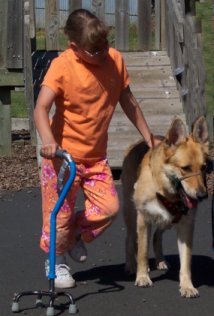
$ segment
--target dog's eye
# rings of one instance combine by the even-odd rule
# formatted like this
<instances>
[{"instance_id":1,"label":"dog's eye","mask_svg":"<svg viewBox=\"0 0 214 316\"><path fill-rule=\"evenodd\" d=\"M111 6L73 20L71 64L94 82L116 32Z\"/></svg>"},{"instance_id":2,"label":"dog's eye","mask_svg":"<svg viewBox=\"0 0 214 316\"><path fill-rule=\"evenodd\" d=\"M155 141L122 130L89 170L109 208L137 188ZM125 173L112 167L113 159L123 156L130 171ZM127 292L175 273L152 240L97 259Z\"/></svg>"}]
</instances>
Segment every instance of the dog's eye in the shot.
<instances>
[{"instance_id":1,"label":"dog's eye","mask_svg":"<svg viewBox=\"0 0 214 316\"><path fill-rule=\"evenodd\" d=\"M192 172L192 170L191 166L188 165L188 166L181 167L181 169L185 172Z\"/></svg>"}]
</instances>

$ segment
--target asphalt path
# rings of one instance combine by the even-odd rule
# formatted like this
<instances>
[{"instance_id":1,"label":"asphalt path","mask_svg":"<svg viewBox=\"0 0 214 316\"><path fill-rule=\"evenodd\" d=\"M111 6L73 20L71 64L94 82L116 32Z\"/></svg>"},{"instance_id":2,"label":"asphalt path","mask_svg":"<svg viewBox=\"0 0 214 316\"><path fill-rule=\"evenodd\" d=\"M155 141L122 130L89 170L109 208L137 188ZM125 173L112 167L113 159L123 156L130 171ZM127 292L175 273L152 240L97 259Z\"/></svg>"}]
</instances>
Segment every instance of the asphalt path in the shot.
<instances>
[{"instance_id":1,"label":"asphalt path","mask_svg":"<svg viewBox=\"0 0 214 316\"><path fill-rule=\"evenodd\" d=\"M150 253L151 275L155 287L145 289L134 286L134 278L127 275L124 270L124 251L125 229L122 214L119 215L113 225L100 237L88 246L89 257L86 263L80 264L69 261L77 286L69 291L73 296L77 304L79 316L158 316L214 316L214 255L211 249L212 236L211 225L211 197L200 204L196 220L192 266L193 282L200 292L200 297L196 299L187 299L181 298L178 289L178 282L179 264L175 233L173 229L168 231L164 237L164 247L167 260L171 268L167 273L154 270L153 252ZM48 289L48 283L44 273L44 264L45 256L39 248L39 241L41 229L41 197L39 188L13 193L9 192L1 197L0 202L0 251L1 255L0 276L0 316L16 315L11 312L13 293L25 290ZM21 311L18 315L24 315L37 316L46 315L46 308L34 308L35 298L27 297L21 299L20 305ZM67 305L65 301L57 300L57 307L54 315L68 315ZM80 193L78 200L77 209L81 208L83 204L83 199ZM118 191L122 200L120 185L117 185Z\"/></svg>"}]
</instances>

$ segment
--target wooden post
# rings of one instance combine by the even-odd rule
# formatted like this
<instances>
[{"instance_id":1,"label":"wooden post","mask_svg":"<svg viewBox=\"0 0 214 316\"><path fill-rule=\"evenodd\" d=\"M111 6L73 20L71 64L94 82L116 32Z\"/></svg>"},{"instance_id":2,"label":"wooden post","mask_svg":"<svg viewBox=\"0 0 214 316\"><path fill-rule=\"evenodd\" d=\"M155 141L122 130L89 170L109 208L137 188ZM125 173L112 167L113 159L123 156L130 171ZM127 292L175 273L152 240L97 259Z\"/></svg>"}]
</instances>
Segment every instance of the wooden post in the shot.
<instances>
[{"instance_id":1,"label":"wooden post","mask_svg":"<svg viewBox=\"0 0 214 316\"><path fill-rule=\"evenodd\" d=\"M156 50L160 50L161 35L160 30L160 0L156 0L155 3L155 48Z\"/></svg>"},{"instance_id":2,"label":"wooden post","mask_svg":"<svg viewBox=\"0 0 214 316\"><path fill-rule=\"evenodd\" d=\"M127 51L128 50L129 28L129 19L128 4L128 0L117 0L115 4L116 8L115 17L115 21L116 35L115 44L116 48L123 51Z\"/></svg>"},{"instance_id":3,"label":"wooden post","mask_svg":"<svg viewBox=\"0 0 214 316\"><path fill-rule=\"evenodd\" d=\"M23 37L23 1L17 0L8 0L8 15L7 24L8 22L7 31L7 46L8 50L7 55L7 68L12 69L23 69L23 41L22 43Z\"/></svg>"},{"instance_id":4,"label":"wooden post","mask_svg":"<svg viewBox=\"0 0 214 316\"><path fill-rule=\"evenodd\" d=\"M105 22L105 0L92 0L92 11L101 21Z\"/></svg>"},{"instance_id":5,"label":"wooden post","mask_svg":"<svg viewBox=\"0 0 214 316\"><path fill-rule=\"evenodd\" d=\"M150 47L151 37L151 0L138 0L138 49L141 50L145 51L149 51Z\"/></svg>"},{"instance_id":6,"label":"wooden post","mask_svg":"<svg viewBox=\"0 0 214 316\"><path fill-rule=\"evenodd\" d=\"M0 68L6 68L7 58L7 29L8 23L7 25L8 7L8 2L3 0L0 0L0 44L1 42L0 49Z\"/></svg>"},{"instance_id":7,"label":"wooden post","mask_svg":"<svg viewBox=\"0 0 214 316\"><path fill-rule=\"evenodd\" d=\"M28 109L29 123L31 139L32 144L35 145L36 143L36 131L33 117L34 105L34 101L33 82L32 65L31 48L30 27L30 1L25 0L27 1L24 1L24 65L25 87L25 92L27 108Z\"/></svg>"},{"instance_id":8,"label":"wooden post","mask_svg":"<svg viewBox=\"0 0 214 316\"><path fill-rule=\"evenodd\" d=\"M58 33L59 35L58 11L58 1L56 0L46 0L45 3L45 23L46 43L46 49L49 50L59 50L59 38Z\"/></svg>"},{"instance_id":9,"label":"wooden post","mask_svg":"<svg viewBox=\"0 0 214 316\"><path fill-rule=\"evenodd\" d=\"M165 25L166 19L166 0L161 0L161 50L165 50L166 48L166 23Z\"/></svg>"},{"instance_id":10,"label":"wooden post","mask_svg":"<svg viewBox=\"0 0 214 316\"><path fill-rule=\"evenodd\" d=\"M0 81L0 156L11 156L11 124L10 107L11 99L10 92L10 88L5 87L5 81L3 76L3 80ZM8 17L8 1L0 0L0 43L1 41L0 49L0 69L1 71L0 76L1 78L3 73L6 73L8 48L7 43L7 36L8 32L7 29L8 25L7 21Z\"/></svg>"},{"instance_id":11,"label":"wooden post","mask_svg":"<svg viewBox=\"0 0 214 316\"><path fill-rule=\"evenodd\" d=\"M74 10L82 8L82 0L69 0L69 13L73 12Z\"/></svg>"},{"instance_id":12,"label":"wooden post","mask_svg":"<svg viewBox=\"0 0 214 316\"><path fill-rule=\"evenodd\" d=\"M2 87L0 89L0 156L11 156L11 116L10 109L11 99L10 88Z\"/></svg>"},{"instance_id":13,"label":"wooden post","mask_svg":"<svg viewBox=\"0 0 214 316\"><path fill-rule=\"evenodd\" d=\"M29 10L30 18L30 31L31 47L31 52L36 51L36 33L35 16L35 1L33 0L29 0L30 12Z\"/></svg>"}]
</instances>

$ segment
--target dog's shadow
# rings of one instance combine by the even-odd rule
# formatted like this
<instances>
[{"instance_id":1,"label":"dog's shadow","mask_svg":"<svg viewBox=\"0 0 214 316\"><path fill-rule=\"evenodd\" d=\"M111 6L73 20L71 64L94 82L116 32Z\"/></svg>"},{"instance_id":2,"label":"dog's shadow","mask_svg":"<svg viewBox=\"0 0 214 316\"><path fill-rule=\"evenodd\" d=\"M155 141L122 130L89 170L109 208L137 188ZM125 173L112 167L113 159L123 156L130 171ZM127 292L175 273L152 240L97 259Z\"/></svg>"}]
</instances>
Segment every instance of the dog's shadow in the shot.
<instances>
[{"instance_id":1,"label":"dog's shadow","mask_svg":"<svg viewBox=\"0 0 214 316\"><path fill-rule=\"evenodd\" d=\"M211 257L199 255L193 255L192 258L192 266L191 264L192 278L193 284L197 287L199 287L204 285L212 287L214 287L214 261ZM169 270L151 279L155 282L166 279L175 281L179 281L179 271L180 267L179 256L177 255L167 255L169 256L165 256L165 258L169 265ZM153 271L155 264L154 259L150 259L150 264Z\"/></svg>"},{"instance_id":2,"label":"dog's shadow","mask_svg":"<svg viewBox=\"0 0 214 316\"><path fill-rule=\"evenodd\" d=\"M106 287L101 292L114 292L121 291L126 288L119 283L122 282L134 282L136 276L130 275L125 271L125 264L119 264L117 265L109 265L97 267L88 270L75 273L74 276L77 282L91 281L96 280L97 284L103 285ZM192 260L192 274L193 282L196 287L199 287L203 285L214 287L214 261L211 257L198 255L193 255ZM180 270L179 255L166 255L165 258L169 265L169 270L165 272L163 271L159 271L158 275L152 277L152 273L155 269L155 264L154 259L150 259L151 275L153 281L156 282L166 279L178 282L179 278L179 268Z\"/></svg>"},{"instance_id":3,"label":"dog's shadow","mask_svg":"<svg viewBox=\"0 0 214 316\"><path fill-rule=\"evenodd\" d=\"M81 301L84 297L89 296L102 294L106 294L123 291L125 290L126 285L121 285L121 283L127 282L127 286L134 283L135 279L135 275L129 275L125 270L125 264L118 264L116 265L109 265L96 267L83 271L78 272L73 275L77 283L92 281L96 284L101 285L101 289L99 285L99 287L93 286L90 291L86 291L85 293L75 297L75 302ZM205 285L210 287L214 287L214 260L210 257L207 256L193 255L192 260L192 270L193 284L197 287ZM169 270L165 272L161 271L156 272L155 269L155 261L152 257L149 262L151 270L151 276L153 282L157 282L166 280L170 280L178 282L179 278L179 270L180 264L178 255L169 255L164 257L170 266ZM57 316L61 315L66 308L68 308L68 303L60 304L56 309L56 314ZM152 275L154 271L156 275Z\"/></svg>"}]
</instances>

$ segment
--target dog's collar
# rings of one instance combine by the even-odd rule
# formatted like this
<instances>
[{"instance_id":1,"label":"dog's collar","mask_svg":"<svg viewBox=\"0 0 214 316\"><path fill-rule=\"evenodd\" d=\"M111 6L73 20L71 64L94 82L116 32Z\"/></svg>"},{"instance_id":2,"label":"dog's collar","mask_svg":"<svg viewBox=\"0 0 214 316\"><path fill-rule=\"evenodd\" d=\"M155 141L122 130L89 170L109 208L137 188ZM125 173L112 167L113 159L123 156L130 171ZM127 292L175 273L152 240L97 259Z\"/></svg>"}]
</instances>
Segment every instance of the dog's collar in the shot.
<instances>
[{"instance_id":1,"label":"dog's collar","mask_svg":"<svg viewBox=\"0 0 214 316\"><path fill-rule=\"evenodd\" d=\"M186 215L189 209L184 204L182 201L178 201L174 202L174 203L170 201L165 197L159 193L157 191L156 195L158 199L161 203L174 218L172 222L173 223L178 223L183 215Z\"/></svg>"}]
</instances>

